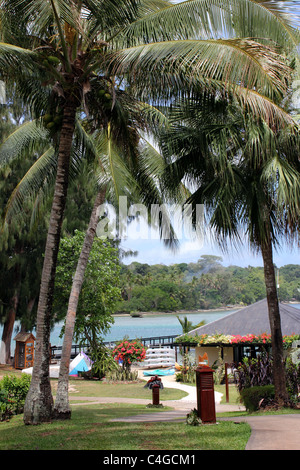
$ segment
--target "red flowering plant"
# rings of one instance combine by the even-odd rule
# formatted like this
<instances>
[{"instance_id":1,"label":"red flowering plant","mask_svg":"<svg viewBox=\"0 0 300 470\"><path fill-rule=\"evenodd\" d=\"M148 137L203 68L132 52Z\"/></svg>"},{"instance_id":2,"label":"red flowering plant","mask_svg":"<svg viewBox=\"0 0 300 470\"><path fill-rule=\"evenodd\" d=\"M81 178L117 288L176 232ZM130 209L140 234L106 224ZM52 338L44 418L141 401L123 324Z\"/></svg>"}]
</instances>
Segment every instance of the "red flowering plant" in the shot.
<instances>
[{"instance_id":1,"label":"red flowering plant","mask_svg":"<svg viewBox=\"0 0 300 470\"><path fill-rule=\"evenodd\" d=\"M131 341L123 340L117 344L113 351L113 357L118 363L122 365L122 369L129 372L133 363L138 362L142 362L145 358L146 354L146 350L142 343L138 340Z\"/></svg>"},{"instance_id":2,"label":"red flowering plant","mask_svg":"<svg viewBox=\"0 0 300 470\"><path fill-rule=\"evenodd\" d=\"M271 335L266 333L262 333L261 335L248 334L243 336L239 335L235 335L231 337L231 342L232 344L243 343L263 343L263 344L272 342L271 341Z\"/></svg>"}]
</instances>

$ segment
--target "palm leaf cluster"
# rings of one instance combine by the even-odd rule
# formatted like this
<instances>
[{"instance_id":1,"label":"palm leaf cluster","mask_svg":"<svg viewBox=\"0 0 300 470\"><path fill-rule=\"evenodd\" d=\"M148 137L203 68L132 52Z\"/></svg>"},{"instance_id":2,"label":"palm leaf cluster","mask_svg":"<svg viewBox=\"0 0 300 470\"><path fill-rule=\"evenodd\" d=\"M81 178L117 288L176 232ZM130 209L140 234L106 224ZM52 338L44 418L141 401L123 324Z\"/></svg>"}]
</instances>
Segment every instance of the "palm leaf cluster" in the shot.
<instances>
[{"instance_id":1,"label":"palm leaf cluster","mask_svg":"<svg viewBox=\"0 0 300 470\"><path fill-rule=\"evenodd\" d=\"M232 101L229 104L226 100L200 96L199 98L173 106L170 119L172 123L168 132L162 138L162 149L169 163L166 169L165 178L166 189L172 198L176 193L176 188L184 181L189 193L186 202L192 205L195 210L197 204L203 204L205 208L205 223L209 234L226 249L228 241L239 244L245 241L246 235L253 249L259 248L266 238L266 233L270 234L273 244L278 246L287 233L296 243L299 231L300 188L299 169L299 140L297 122L283 130L268 125L261 117L255 120Z\"/></svg>"}]
</instances>

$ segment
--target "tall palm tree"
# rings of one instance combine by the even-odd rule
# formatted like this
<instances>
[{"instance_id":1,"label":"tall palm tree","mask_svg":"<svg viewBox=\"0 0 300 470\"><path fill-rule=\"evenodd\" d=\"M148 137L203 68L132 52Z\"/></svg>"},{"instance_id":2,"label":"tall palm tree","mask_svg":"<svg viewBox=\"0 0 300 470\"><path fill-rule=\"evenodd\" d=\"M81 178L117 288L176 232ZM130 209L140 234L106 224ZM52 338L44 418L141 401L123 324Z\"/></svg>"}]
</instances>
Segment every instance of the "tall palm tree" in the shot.
<instances>
[{"instance_id":1,"label":"tall palm tree","mask_svg":"<svg viewBox=\"0 0 300 470\"><path fill-rule=\"evenodd\" d=\"M295 240L299 232L300 196L299 127L296 121L280 129L274 122L272 127L261 118L254 119L232 104L218 98L206 105L206 114L204 107L199 108L199 104L194 102L174 114L174 130L168 135L169 145L164 150L172 155L173 161L168 168L166 180L172 186L182 184L183 178L193 185L188 202L192 204L205 204L206 221L216 240L226 250L228 239L239 244L243 238L243 233L247 236L251 247L261 253L263 259L274 363L274 383L278 402L283 403L287 401L287 396L283 358L283 345L273 259L273 247L279 246L282 239L287 236Z\"/></svg>"},{"instance_id":2,"label":"tall palm tree","mask_svg":"<svg viewBox=\"0 0 300 470\"><path fill-rule=\"evenodd\" d=\"M74 276L67 311L60 369L54 412L55 417L64 419L71 416L68 400L68 388L70 356L77 308L80 292L89 256L93 243L99 218L98 213L99 206L105 202L108 196L108 201L118 205L118 196L124 194L133 202L145 201L148 205L150 200L162 205L163 201L155 180L162 170L163 161L161 157L141 134L147 131L155 135L155 128L166 122L165 116L153 108L128 97L126 107L119 105L111 117L111 122L98 123L98 131L93 131L95 123L77 122L76 145L71 153L76 156L71 169L71 177L76 178L87 158L98 175L99 190L96 196L85 238ZM23 177L11 195L6 208L5 225L9 226L11 220L16 218L21 221L23 217L22 208L27 199L35 198L39 195L46 200L53 183L53 170L56 166L56 154L48 134L34 120L21 127L7 138L0 148L0 158L6 156L8 149L17 148L20 154L27 150L28 146L34 148L34 141L40 140L42 144L42 154ZM171 226L169 244L176 243L175 236ZM92 127L89 138L85 134L83 127ZM150 197L147 190L150 186ZM142 189L145 182L147 187ZM32 218L37 219L36 213Z\"/></svg>"},{"instance_id":3,"label":"tall palm tree","mask_svg":"<svg viewBox=\"0 0 300 470\"><path fill-rule=\"evenodd\" d=\"M149 199L162 205L163 201L155 181L159 175L162 164L162 158L140 134L141 130L150 132L151 128L155 132L153 120L161 124L165 119L162 114L147 106L132 100L133 106L126 111L119 106L118 112L107 124L99 135L96 135L97 148L100 168L100 189L96 197L88 227L74 276L69 300L65 324L65 329L60 366L58 384L53 416L57 419L63 419L70 418L71 414L68 396L69 370L70 359L78 302L88 260L95 236L99 217L98 208L106 201L107 193L110 201L118 205L118 196L125 195L132 201L145 201L147 205ZM176 243L175 235L171 229L169 244ZM149 111L151 111L151 122L147 125L149 118ZM143 155L146 150L147 160ZM144 182L147 182L146 187L142 187ZM150 186L150 196L147 190ZM152 208L148 207L150 213ZM155 165L155 172L152 166ZM152 118L156 114L156 119ZM161 227L162 232L165 227Z\"/></svg>"},{"instance_id":4,"label":"tall palm tree","mask_svg":"<svg viewBox=\"0 0 300 470\"><path fill-rule=\"evenodd\" d=\"M230 7L217 0L209 3L198 0L187 1L176 5L164 0L148 1L125 0L117 2L110 0L63 1L59 0L1 0L1 33L0 54L1 78L15 81L24 100L29 103L38 115L42 112L56 116L47 125L54 126L55 122L61 120L58 141L58 158L55 187L48 234L46 244L37 316L36 357L31 384L25 405L24 421L29 424L50 420L53 403L49 378L49 345L50 323L57 255L68 185L70 156L77 112L81 109L90 113L94 103L102 119L106 119L117 103L117 97L112 92L112 83L118 83L120 88L125 81L143 98L171 98L170 90L180 90L186 80L200 83L205 87L223 90L224 84L253 110L260 111L270 119L274 114L274 106L268 101L279 93L282 81L277 79L285 72L285 65L269 47L251 40L244 41L215 39L220 37L220 28L228 36L234 36L237 30L242 31L244 37L264 36L284 46L294 42L294 30L269 9L250 0L232 1ZM41 91L41 85L48 91L48 100ZM101 101L105 94L108 102ZM262 96L257 95L258 90L262 92Z\"/></svg>"}]
</instances>

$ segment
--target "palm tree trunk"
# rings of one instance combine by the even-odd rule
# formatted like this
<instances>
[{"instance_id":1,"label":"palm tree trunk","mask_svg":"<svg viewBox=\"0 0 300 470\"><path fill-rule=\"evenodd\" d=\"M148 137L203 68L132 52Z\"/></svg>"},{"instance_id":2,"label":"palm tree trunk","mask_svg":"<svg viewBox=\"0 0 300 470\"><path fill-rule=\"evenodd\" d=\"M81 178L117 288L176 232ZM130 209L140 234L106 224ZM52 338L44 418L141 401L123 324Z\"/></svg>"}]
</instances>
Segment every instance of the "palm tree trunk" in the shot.
<instances>
[{"instance_id":1,"label":"palm tree trunk","mask_svg":"<svg viewBox=\"0 0 300 470\"><path fill-rule=\"evenodd\" d=\"M65 330L59 374L58 384L54 410L54 419L70 419L71 415L71 410L69 404L68 388L69 382L69 370L71 350L78 302L81 289L88 260L95 236L98 219L97 208L105 201L105 189L99 191L96 197L93 208L85 238L77 265L72 285L66 318Z\"/></svg>"},{"instance_id":2,"label":"palm tree trunk","mask_svg":"<svg viewBox=\"0 0 300 470\"><path fill-rule=\"evenodd\" d=\"M15 269L14 292L10 300L9 304L9 308L6 319L4 324L0 346L0 364L11 364L11 359L10 361L11 353L11 342L16 315L17 310L19 301L20 289L20 267L18 264Z\"/></svg>"},{"instance_id":3,"label":"palm tree trunk","mask_svg":"<svg viewBox=\"0 0 300 470\"><path fill-rule=\"evenodd\" d=\"M11 342L13 330L14 325L16 316L16 312L19 299L19 293L16 291L10 301L10 307L8 312L7 317L4 323L1 342L0 347L0 364L11 364L11 359L10 361L11 353Z\"/></svg>"},{"instance_id":4,"label":"palm tree trunk","mask_svg":"<svg viewBox=\"0 0 300 470\"><path fill-rule=\"evenodd\" d=\"M272 243L269 239L269 242L265 242L261 247L264 266L264 273L268 306L270 327L271 331L272 343L273 369L273 378L275 390L275 398L281 406L287 403L288 399L288 395L286 387L286 383L283 348L283 342L279 306L276 284L275 271L273 261Z\"/></svg>"},{"instance_id":5,"label":"palm tree trunk","mask_svg":"<svg viewBox=\"0 0 300 470\"><path fill-rule=\"evenodd\" d=\"M50 350L50 331L55 275L60 238L68 187L70 158L71 152L72 140L75 127L75 117L78 103L73 96L66 100L59 144L57 173L46 244L37 315L36 338L35 358L31 383L29 391L26 398L24 409L24 424L38 424L51 419L53 410L53 400L49 376Z\"/></svg>"}]
</instances>

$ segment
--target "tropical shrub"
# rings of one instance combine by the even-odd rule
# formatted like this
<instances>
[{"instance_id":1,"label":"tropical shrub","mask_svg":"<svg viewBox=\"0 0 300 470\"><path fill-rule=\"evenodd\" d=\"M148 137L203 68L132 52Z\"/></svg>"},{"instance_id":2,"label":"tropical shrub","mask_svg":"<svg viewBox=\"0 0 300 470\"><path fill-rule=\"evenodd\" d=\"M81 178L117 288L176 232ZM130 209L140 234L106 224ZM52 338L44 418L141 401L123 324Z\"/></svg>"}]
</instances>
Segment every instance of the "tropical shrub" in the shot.
<instances>
[{"instance_id":1,"label":"tropical shrub","mask_svg":"<svg viewBox=\"0 0 300 470\"><path fill-rule=\"evenodd\" d=\"M300 384L300 363L295 364L290 357L287 357L285 362L286 384L287 389L291 402L296 404L299 400Z\"/></svg>"},{"instance_id":2,"label":"tropical shrub","mask_svg":"<svg viewBox=\"0 0 300 470\"><path fill-rule=\"evenodd\" d=\"M244 358L242 362L236 368L236 364L232 365L234 372L234 380L240 393L244 389L257 386L263 386L272 384L273 379L272 368L272 360L267 354L259 358L255 359Z\"/></svg>"},{"instance_id":3,"label":"tropical shrub","mask_svg":"<svg viewBox=\"0 0 300 470\"><path fill-rule=\"evenodd\" d=\"M8 419L14 414L19 414L23 412L25 400L30 384L31 380L31 376L23 374L19 377L6 375L0 382L0 420Z\"/></svg>"},{"instance_id":4,"label":"tropical shrub","mask_svg":"<svg viewBox=\"0 0 300 470\"><path fill-rule=\"evenodd\" d=\"M261 400L266 400L271 403L275 396L275 392L274 385L266 385L264 386L257 386L246 388L241 391L241 399L245 406L247 411L251 413L258 410Z\"/></svg>"},{"instance_id":5,"label":"tropical shrub","mask_svg":"<svg viewBox=\"0 0 300 470\"><path fill-rule=\"evenodd\" d=\"M97 345L97 347L89 348L89 354L92 359L92 363L91 370L82 374L84 378L96 378L101 379L109 374L109 373L118 369L118 366L114 360L112 355L112 351L101 341Z\"/></svg>"},{"instance_id":6,"label":"tropical shrub","mask_svg":"<svg viewBox=\"0 0 300 470\"><path fill-rule=\"evenodd\" d=\"M191 354L187 353L183 356L183 365L181 368L180 372L177 373L175 378L177 382L190 383L196 383L196 376L195 372L196 364L195 360L192 356Z\"/></svg>"},{"instance_id":7,"label":"tropical shrub","mask_svg":"<svg viewBox=\"0 0 300 470\"><path fill-rule=\"evenodd\" d=\"M273 385L273 359L268 355L266 354L260 358L254 359L245 358L237 367L233 363L232 367L234 370L234 380L241 396L243 396L245 390L250 388L261 387L259 388L269 385ZM289 397L290 405L296 404L299 400L300 382L300 364L294 364L290 357L286 357L285 362L286 386Z\"/></svg>"},{"instance_id":8,"label":"tropical shrub","mask_svg":"<svg viewBox=\"0 0 300 470\"><path fill-rule=\"evenodd\" d=\"M118 342L112 353L114 358L122 367L123 371L130 372L132 364L138 362L142 362L145 358L146 354L146 350L140 340L129 341L125 339L119 342Z\"/></svg>"}]
</instances>

